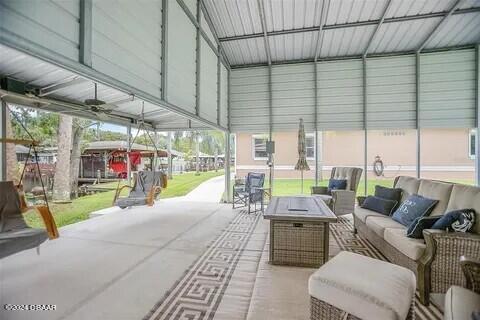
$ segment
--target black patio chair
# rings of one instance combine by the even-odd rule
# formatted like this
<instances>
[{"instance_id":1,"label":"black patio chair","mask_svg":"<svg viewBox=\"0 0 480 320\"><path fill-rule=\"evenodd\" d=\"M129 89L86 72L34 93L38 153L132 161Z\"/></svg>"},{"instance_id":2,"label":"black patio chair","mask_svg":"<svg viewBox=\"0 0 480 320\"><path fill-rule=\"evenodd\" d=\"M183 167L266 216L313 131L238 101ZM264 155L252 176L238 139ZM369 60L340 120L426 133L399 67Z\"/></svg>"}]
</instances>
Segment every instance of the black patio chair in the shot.
<instances>
[{"instance_id":1,"label":"black patio chair","mask_svg":"<svg viewBox=\"0 0 480 320\"><path fill-rule=\"evenodd\" d=\"M254 213L258 211L263 211L263 198L264 194L263 185L264 187L265 174L259 173L250 172L247 176L243 185L235 185L233 188L233 208L248 207L248 213ZM260 209L257 209L257 203L260 203ZM254 211L251 210L252 203L254 206ZM239 206L234 206L237 204Z\"/></svg>"}]
</instances>

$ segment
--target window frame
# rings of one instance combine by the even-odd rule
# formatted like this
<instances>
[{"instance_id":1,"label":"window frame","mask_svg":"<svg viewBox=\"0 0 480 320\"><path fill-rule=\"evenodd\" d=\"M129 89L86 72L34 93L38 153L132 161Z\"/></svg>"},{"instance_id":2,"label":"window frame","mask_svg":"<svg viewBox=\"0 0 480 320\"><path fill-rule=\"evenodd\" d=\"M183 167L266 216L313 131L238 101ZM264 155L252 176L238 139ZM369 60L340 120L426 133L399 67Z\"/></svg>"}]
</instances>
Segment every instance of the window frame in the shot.
<instances>
[{"instance_id":1,"label":"window frame","mask_svg":"<svg viewBox=\"0 0 480 320\"><path fill-rule=\"evenodd\" d=\"M311 137L313 140L313 146L310 148L313 148L313 157L310 157L306 156L306 159L309 160L315 160L316 156L316 149L315 134L313 133L306 133L306 140ZM306 149L307 151L308 149L308 147L307 143L305 140L306 145ZM307 156L308 152L308 151L306 153Z\"/></svg>"},{"instance_id":2,"label":"window frame","mask_svg":"<svg viewBox=\"0 0 480 320\"><path fill-rule=\"evenodd\" d=\"M268 140L268 136L265 134L253 134L252 137L252 156L253 160L268 160L268 155L265 157L257 157L256 154L256 149L255 139L265 139L266 143ZM265 151L266 153L266 148Z\"/></svg>"},{"instance_id":3,"label":"window frame","mask_svg":"<svg viewBox=\"0 0 480 320\"><path fill-rule=\"evenodd\" d=\"M476 140L477 139L476 129L473 129L469 131L468 147L469 158L473 160L474 159L476 159L476 151L475 149L477 145L476 141L475 142L473 150L472 149L472 141L474 136ZM474 151L473 153L471 152Z\"/></svg>"}]
</instances>

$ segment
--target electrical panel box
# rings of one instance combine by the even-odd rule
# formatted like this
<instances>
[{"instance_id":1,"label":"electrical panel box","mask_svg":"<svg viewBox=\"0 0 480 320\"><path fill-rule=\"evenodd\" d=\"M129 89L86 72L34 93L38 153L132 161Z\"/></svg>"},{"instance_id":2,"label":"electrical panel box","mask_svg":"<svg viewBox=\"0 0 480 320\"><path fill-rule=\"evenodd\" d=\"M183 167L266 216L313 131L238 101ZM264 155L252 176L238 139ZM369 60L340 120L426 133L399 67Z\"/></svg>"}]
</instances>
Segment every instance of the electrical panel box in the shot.
<instances>
[{"instance_id":1,"label":"electrical panel box","mask_svg":"<svg viewBox=\"0 0 480 320\"><path fill-rule=\"evenodd\" d=\"M24 95L27 89L25 83L21 81L12 78L6 77L2 77L4 78L0 78L0 85L1 89L15 93Z\"/></svg>"}]
</instances>

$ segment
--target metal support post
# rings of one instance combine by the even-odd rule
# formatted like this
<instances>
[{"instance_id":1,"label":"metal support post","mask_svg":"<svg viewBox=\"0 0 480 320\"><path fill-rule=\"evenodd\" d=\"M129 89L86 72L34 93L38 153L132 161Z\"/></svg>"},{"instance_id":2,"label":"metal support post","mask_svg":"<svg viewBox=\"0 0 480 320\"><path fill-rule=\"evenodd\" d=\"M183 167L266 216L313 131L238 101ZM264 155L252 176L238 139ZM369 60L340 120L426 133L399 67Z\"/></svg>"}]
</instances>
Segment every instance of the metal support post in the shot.
<instances>
[{"instance_id":1,"label":"metal support post","mask_svg":"<svg viewBox=\"0 0 480 320\"><path fill-rule=\"evenodd\" d=\"M130 156L131 148L131 125L128 125L127 128L127 184L130 185L131 185L131 160Z\"/></svg>"}]
</instances>

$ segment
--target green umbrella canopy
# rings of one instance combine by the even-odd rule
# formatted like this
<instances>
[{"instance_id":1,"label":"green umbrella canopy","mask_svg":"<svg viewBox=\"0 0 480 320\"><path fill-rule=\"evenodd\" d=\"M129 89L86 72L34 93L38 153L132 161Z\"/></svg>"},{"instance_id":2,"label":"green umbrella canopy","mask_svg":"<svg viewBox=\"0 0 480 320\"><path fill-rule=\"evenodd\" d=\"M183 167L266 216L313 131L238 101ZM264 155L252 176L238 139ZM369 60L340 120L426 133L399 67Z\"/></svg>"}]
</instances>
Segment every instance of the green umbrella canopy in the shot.
<instances>
[{"instance_id":1,"label":"green umbrella canopy","mask_svg":"<svg viewBox=\"0 0 480 320\"><path fill-rule=\"evenodd\" d=\"M304 126L303 121L303 119L300 119L300 121L298 133L298 151L299 157L297 163L295 167L295 170L310 170L309 166L306 159L306 138Z\"/></svg>"}]
</instances>

